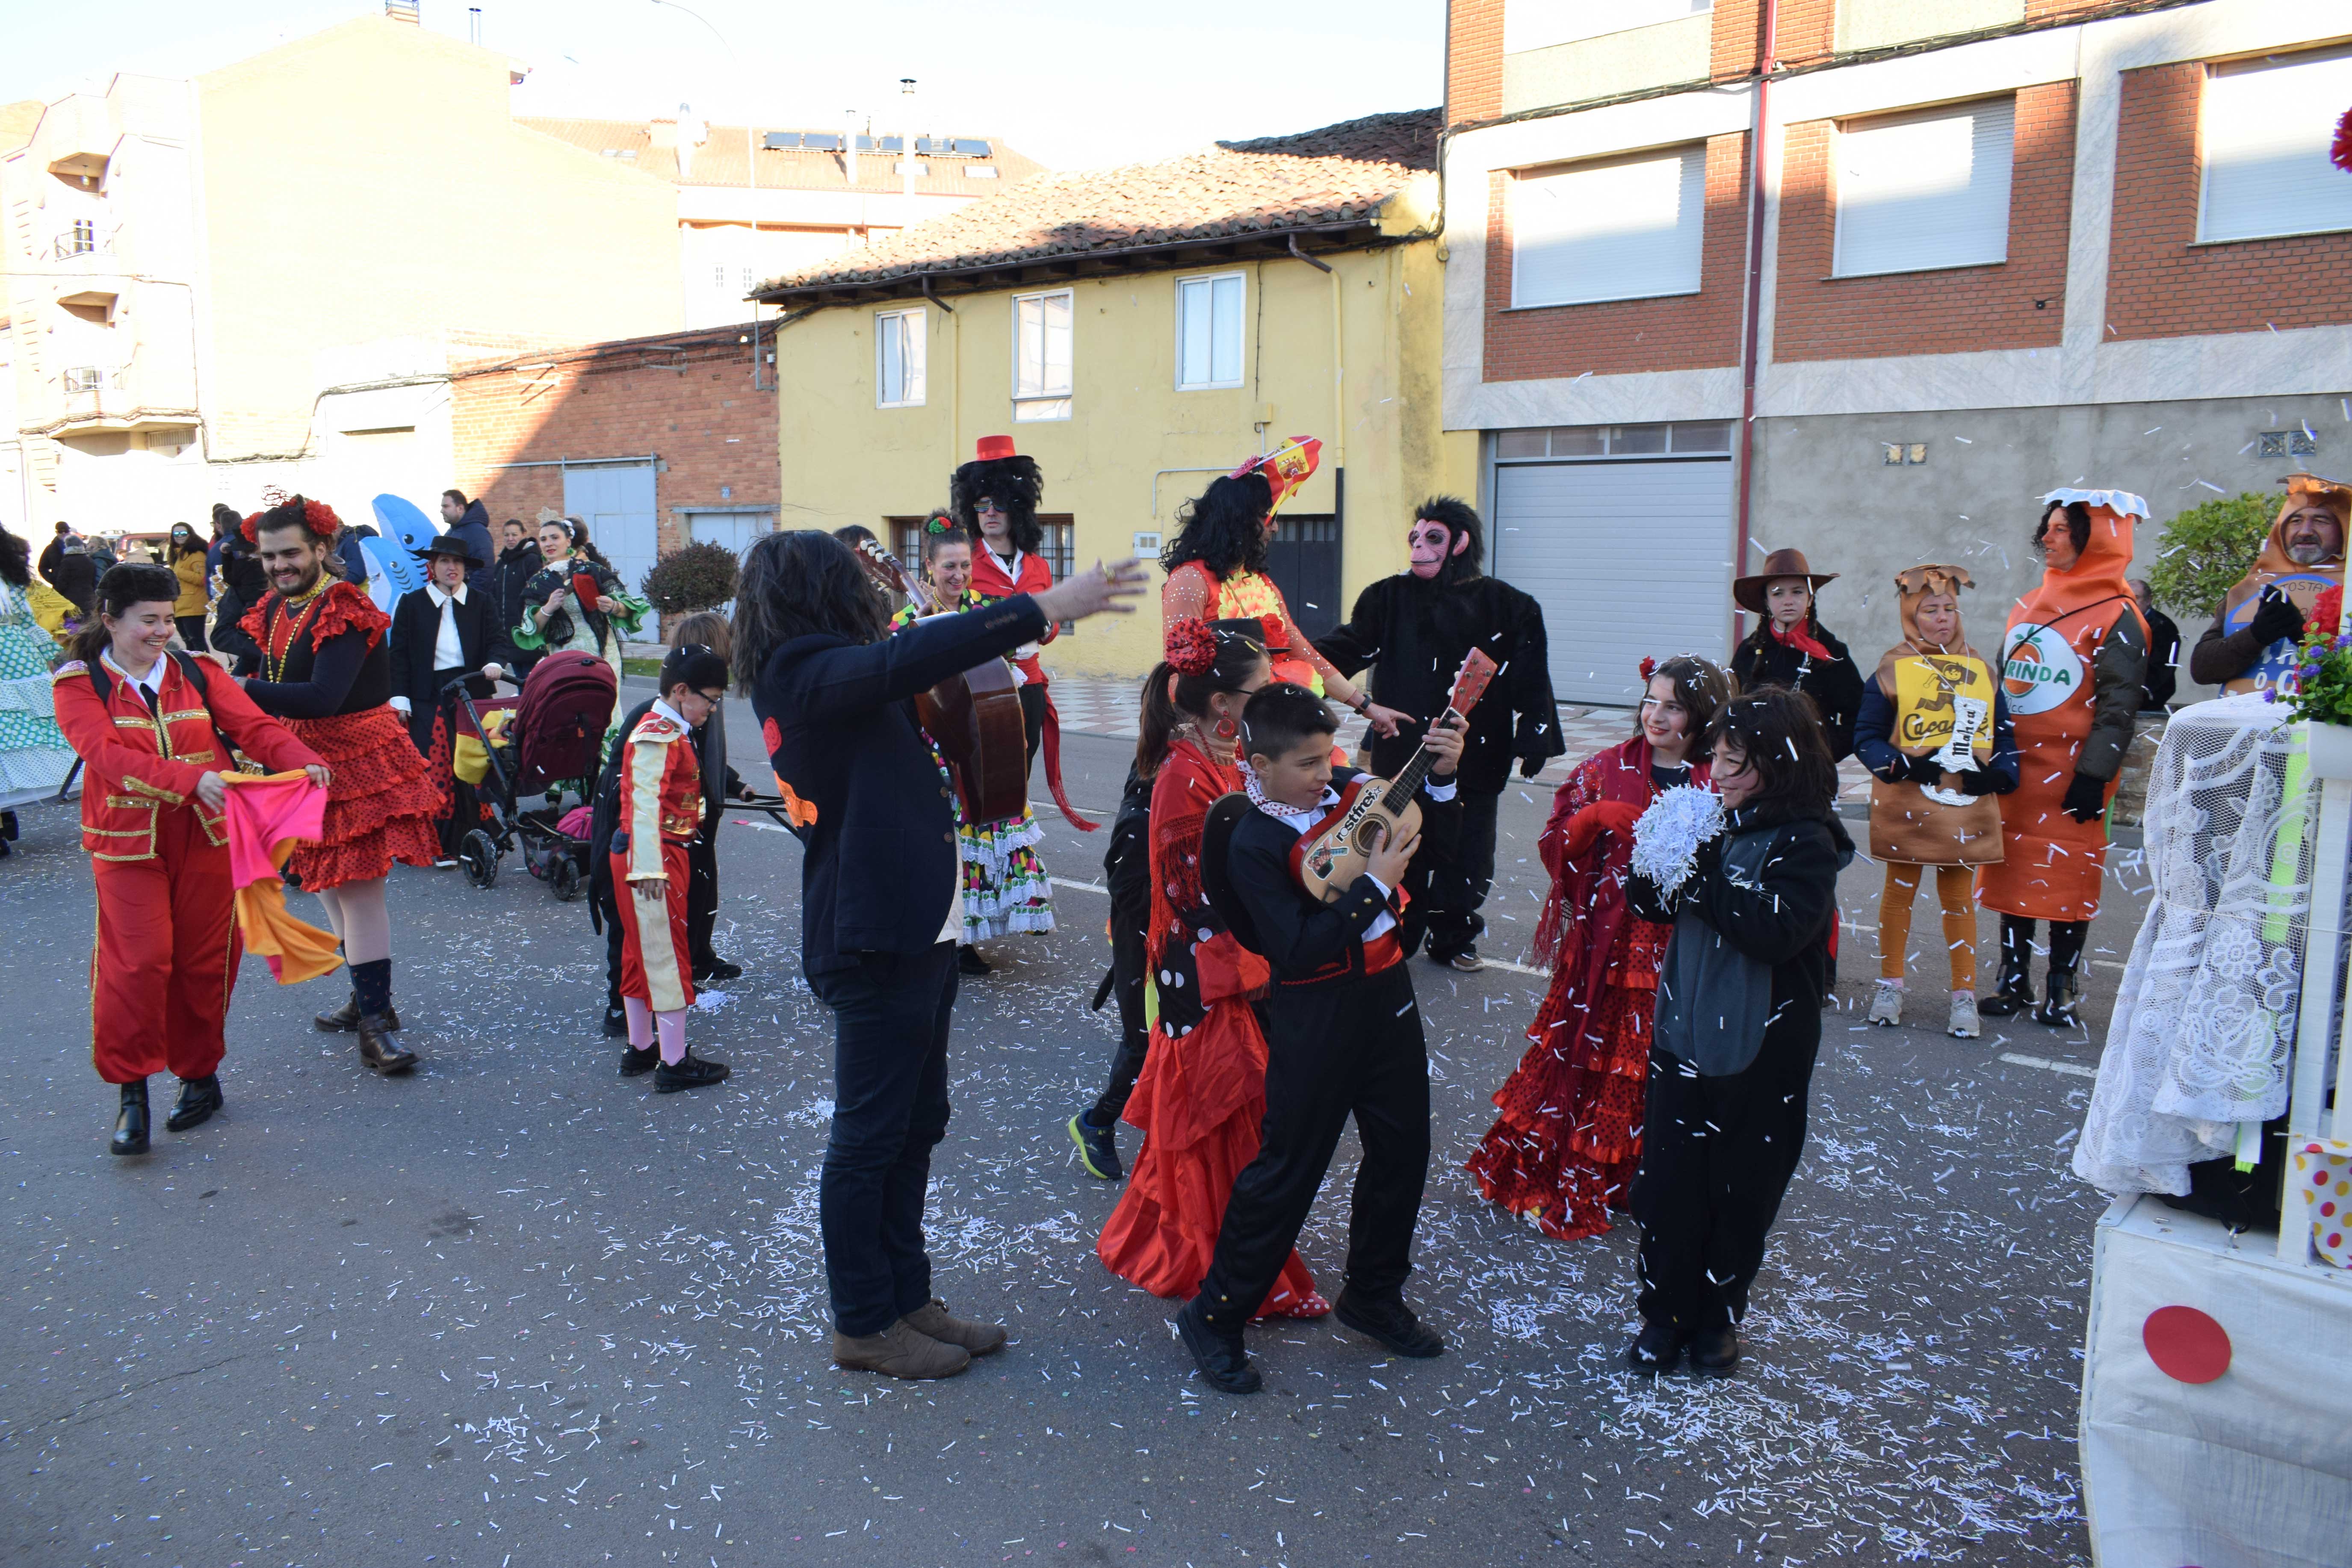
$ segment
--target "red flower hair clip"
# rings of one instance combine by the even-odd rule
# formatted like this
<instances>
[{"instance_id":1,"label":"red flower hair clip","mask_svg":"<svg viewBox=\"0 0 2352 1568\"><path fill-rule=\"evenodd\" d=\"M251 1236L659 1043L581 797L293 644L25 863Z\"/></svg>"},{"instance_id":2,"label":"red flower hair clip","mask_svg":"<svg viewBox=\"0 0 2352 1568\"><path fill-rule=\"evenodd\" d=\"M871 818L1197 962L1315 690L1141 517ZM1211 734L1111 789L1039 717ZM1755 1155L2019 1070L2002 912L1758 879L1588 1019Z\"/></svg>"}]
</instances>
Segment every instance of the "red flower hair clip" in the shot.
<instances>
[{"instance_id":1,"label":"red flower hair clip","mask_svg":"<svg viewBox=\"0 0 2352 1568\"><path fill-rule=\"evenodd\" d=\"M1638 667L1641 679L1645 683L1653 678L1657 667L1657 661L1653 658L1645 657L1641 659Z\"/></svg>"},{"instance_id":2,"label":"red flower hair clip","mask_svg":"<svg viewBox=\"0 0 2352 1568\"><path fill-rule=\"evenodd\" d=\"M1187 616L1177 620L1168 628L1165 638L1165 654L1168 664L1181 675L1197 677L1209 673L1216 663L1217 645L1214 633L1205 621L1198 617Z\"/></svg>"},{"instance_id":3,"label":"red flower hair clip","mask_svg":"<svg viewBox=\"0 0 2352 1568\"><path fill-rule=\"evenodd\" d=\"M257 544L257 534L263 519L288 507L299 505L302 522L308 531L320 540L333 541L344 526L334 510L325 502L299 496L289 498L273 489L264 491L264 499L270 503L260 512L247 517L240 526L240 533L248 544Z\"/></svg>"}]
</instances>

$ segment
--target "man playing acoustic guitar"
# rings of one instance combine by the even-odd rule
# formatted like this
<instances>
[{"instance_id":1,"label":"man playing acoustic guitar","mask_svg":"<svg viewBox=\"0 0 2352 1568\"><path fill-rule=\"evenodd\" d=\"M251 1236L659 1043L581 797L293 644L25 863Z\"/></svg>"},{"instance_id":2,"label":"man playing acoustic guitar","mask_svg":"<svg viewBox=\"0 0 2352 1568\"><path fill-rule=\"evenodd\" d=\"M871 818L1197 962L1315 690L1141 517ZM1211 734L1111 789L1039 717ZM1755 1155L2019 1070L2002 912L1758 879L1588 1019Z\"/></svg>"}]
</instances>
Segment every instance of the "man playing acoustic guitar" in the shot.
<instances>
[{"instance_id":1,"label":"man playing acoustic guitar","mask_svg":"<svg viewBox=\"0 0 2352 1568\"><path fill-rule=\"evenodd\" d=\"M1209 1384L1228 1394L1254 1393L1263 1381L1245 1352L1242 1331L1288 1258L1351 1111L1364 1151L1354 1189L1344 1288L1332 1310L1339 1321L1407 1357L1442 1354L1444 1342L1402 1299L1430 1150L1428 1068L1422 1024L1397 929L1395 896L1421 835L1377 842L1365 872L1329 903L1311 895L1292 873L1292 849L1332 811L1355 770L1334 771L1329 756L1336 723L1327 705L1306 689L1283 682L1257 691L1243 712L1241 744L1253 808L1236 819L1216 808L1202 852L1204 885L1238 940L1268 961L1274 984L1261 1007L1267 1044L1265 1116L1260 1151L1235 1180L1207 1278L1177 1319L1178 1332ZM1441 837L1455 829L1454 772L1463 752L1463 720L1450 715L1431 727L1423 742L1433 764L1421 793L1424 826ZM1219 816L1229 823L1222 870L1213 865Z\"/></svg>"}]
</instances>

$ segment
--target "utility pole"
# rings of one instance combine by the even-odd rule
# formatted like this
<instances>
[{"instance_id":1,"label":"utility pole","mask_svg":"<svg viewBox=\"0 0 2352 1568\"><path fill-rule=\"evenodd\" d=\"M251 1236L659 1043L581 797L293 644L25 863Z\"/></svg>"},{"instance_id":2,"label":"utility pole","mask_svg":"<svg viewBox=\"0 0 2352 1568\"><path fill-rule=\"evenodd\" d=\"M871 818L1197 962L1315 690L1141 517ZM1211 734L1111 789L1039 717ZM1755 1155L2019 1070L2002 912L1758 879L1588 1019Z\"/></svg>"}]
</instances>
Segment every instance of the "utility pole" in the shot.
<instances>
[{"instance_id":1,"label":"utility pole","mask_svg":"<svg viewBox=\"0 0 2352 1568\"><path fill-rule=\"evenodd\" d=\"M906 128L902 134L902 188L904 198L905 226L910 226L917 221L915 197L916 163L916 79L901 78L903 119Z\"/></svg>"}]
</instances>

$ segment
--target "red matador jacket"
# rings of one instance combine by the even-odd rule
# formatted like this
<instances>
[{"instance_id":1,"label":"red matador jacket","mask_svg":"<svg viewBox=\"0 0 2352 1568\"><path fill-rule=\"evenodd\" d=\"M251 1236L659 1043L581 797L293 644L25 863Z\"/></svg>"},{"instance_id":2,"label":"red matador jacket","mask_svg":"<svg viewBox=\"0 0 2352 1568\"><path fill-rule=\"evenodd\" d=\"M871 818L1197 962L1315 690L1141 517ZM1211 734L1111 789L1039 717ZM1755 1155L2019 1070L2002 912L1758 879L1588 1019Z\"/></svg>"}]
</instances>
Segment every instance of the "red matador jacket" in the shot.
<instances>
[{"instance_id":1,"label":"red matador jacket","mask_svg":"<svg viewBox=\"0 0 2352 1568\"><path fill-rule=\"evenodd\" d=\"M151 713L130 679L110 668L110 694L102 702L86 664L75 659L61 665L52 676L56 720L86 768L81 806L83 848L100 861L139 861L155 858L158 812L193 807L210 844L226 844L224 817L196 800L196 783L205 772L232 773L235 761L220 753L220 737L275 772L319 764L322 760L278 721L260 712L226 673L208 671L205 689L200 693L175 658L166 656L156 710Z\"/></svg>"},{"instance_id":2,"label":"red matador jacket","mask_svg":"<svg viewBox=\"0 0 2352 1568\"><path fill-rule=\"evenodd\" d=\"M704 803L700 770L688 730L655 710L641 720L629 735L625 813L628 834L627 880L666 880L663 843L691 844L699 830ZM686 890L682 886L672 889L682 897Z\"/></svg>"}]
</instances>

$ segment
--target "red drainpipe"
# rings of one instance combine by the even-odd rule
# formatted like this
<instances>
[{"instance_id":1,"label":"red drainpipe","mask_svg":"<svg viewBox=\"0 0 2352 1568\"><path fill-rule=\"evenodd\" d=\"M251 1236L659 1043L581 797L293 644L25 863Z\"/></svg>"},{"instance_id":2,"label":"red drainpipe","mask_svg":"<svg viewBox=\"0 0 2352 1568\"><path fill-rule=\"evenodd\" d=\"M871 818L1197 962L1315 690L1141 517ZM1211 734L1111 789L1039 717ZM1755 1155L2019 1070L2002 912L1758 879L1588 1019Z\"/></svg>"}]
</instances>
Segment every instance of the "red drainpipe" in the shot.
<instances>
[{"instance_id":1,"label":"red drainpipe","mask_svg":"<svg viewBox=\"0 0 2352 1568\"><path fill-rule=\"evenodd\" d=\"M1741 362L1743 397L1740 430L1735 576L1745 574L1750 545L1750 512L1759 353L1766 195L1764 181L1765 147L1769 80L1777 67L1777 0L1763 0L1761 33L1753 121L1748 149L1750 177L1745 330ZM1733 645L1744 635L1743 618L1736 605L1732 615Z\"/></svg>"}]
</instances>

